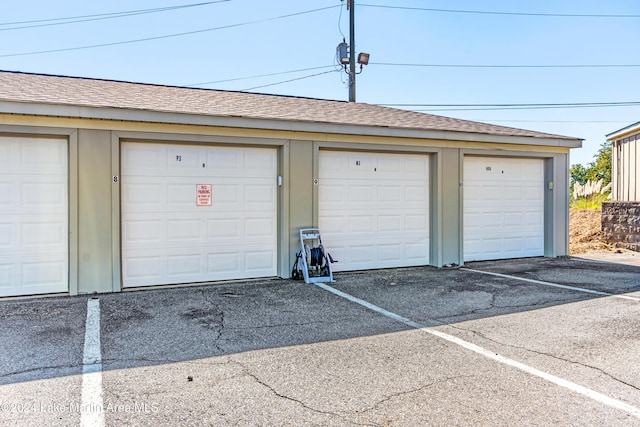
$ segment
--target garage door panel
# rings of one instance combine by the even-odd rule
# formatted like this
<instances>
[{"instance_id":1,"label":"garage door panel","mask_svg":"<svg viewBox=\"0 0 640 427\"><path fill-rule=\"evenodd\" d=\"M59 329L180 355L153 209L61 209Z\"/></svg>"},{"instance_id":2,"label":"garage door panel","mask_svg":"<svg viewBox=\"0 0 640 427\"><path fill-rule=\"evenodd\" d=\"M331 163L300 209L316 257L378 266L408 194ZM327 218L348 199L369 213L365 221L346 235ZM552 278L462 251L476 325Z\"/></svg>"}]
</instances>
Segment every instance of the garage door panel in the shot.
<instances>
[{"instance_id":1,"label":"garage door panel","mask_svg":"<svg viewBox=\"0 0 640 427\"><path fill-rule=\"evenodd\" d=\"M323 180L323 184L319 187L318 196L319 202L321 206L325 205L328 202L332 202L331 206L337 209L344 206L343 204L346 200L346 196L348 188L344 185L336 184L332 183L328 180Z\"/></svg>"},{"instance_id":2,"label":"garage door panel","mask_svg":"<svg viewBox=\"0 0 640 427\"><path fill-rule=\"evenodd\" d=\"M215 277L215 275L237 275L241 270L241 253L235 252L220 252L222 253L208 254L207 259L207 265L208 267L207 272L211 277Z\"/></svg>"},{"instance_id":3,"label":"garage door panel","mask_svg":"<svg viewBox=\"0 0 640 427\"><path fill-rule=\"evenodd\" d=\"M185 242L196 242L202 239L202 220L198 218L192 219L171 219L167 220L167 240L170 242L178 241Z\"/></svg>"},{"instance_id":4,"label":"garage door panel","mask_svg":"<svg viewBox=\"0 0 640 427\"><path fill-rule=\"evenodd\" d=\"M533 236L526 238L526 244L525 248L527 251L536 252L536 253L543 244L543 240L544 239L539 236Z\"/></svg>"},{"instance_id":5,"label":"garage door panel","mask_svg":"<svg viewBox=\"0 0 640 427\"><path fill-rule=\"evenodd\" d=\"M531 212L527 212L524 217L525 217L525 224L528 225L538 226L537 230L541 230L543 227L543 213L540 209L539 211Z\"/></svg>"},{"instance_id":6,"label":"garage door panel","mask_svg":"<svg viewBox=\"0 0 640 427\"><path fill-rule=\"evenodd\" d=\"M528 188L526 187L522 189L522 200L526 201L530 201L537 202L542 199L543 196L543 192L541 188Z\"/></svg>"},{"instance_id":7,"label":"garage door panel","mask_svg":"<svg viewBox=\"0 0 640 427\"><path fill-rule=\"evenodd\" d=\"M528 198L524 195L526 190L525 188L518 187L511 185L507 185L502 189L503 193L503 199L506 201L518 201L525 200ZM500 198L496 199L500 201Z\"/></svg>"},{"instance_id":8,"label":"garage door panel","mask_svg":"<svg viewBox=\"0 0 640 427\"><path fill-rule=\"evenodd\" d=\"M504 250L507 252L520 252L527 248L524 247L525 243L524 240L520 238L505 238L504 241Z\"/></svg>"},{"instance_id":9,"label":"garage door panel","mask_svg":"<svg viewBox=\"0 0 640 427\"><path fill-rule=\"evenodd\" d=\"M482 216L481 222L484 227L501 227L503 224L503 213L496 213L490 212L492 213L484 213Z\"/></svg>"},{"instance_id":10,"label":"garage door panel","mask_svg":"<svg viewBox=\"0 0 640 427\"><path fill-rule=\"evenodd\" d=\"M180 207L191 207L196 204L194 195L196 190L194 185L190 183L185 183L183 184L164 184L159 186L158 190L160 193L157 200L159 205L164 205L166 199L166 206L170 209L174 209ZM166 193L166 198L162 196Z\"/></svg>"},{"instance_id":11,"label":"garage door panel","mask_svg":"<svg viewBox=\"0 0 640 427\"><path fill-rule=\"evenodd\" d=\"M398 185L394 186L385 185L381 185L377 187L377 200L382 203L397 203L402 201L403 195L404 190L402 186Z\"/></svg>"},{"instance_id":12,"label":"garage door panel","mask_svg":"<svg viewBox=\"0 0 640 427\"><path fill-rule=\"evenodd\" d=\"M50 288L48 287L56 288L60 291L66 290L66 268L67 260L64 256L56 260L51 257L46 257L46 260L41 261L37 260L22 263L22 285L26 291L30 288L39 290Z\"/></svg>"},{"instance_id":13,"label":"garage door panel","mask_svg":"<svg viewBox=\"0 0 640 427\"><path fill-rule=\"evenodd\" d=\"M347 262L350 264L355 264L366 265L366 269L374 263L374 254L376 249L371 246L367 245L361 245L359 246L355 245L345 246L345 248L351 249L348 253Z\"/></svg>"},{"instance_id":14,"label":"garage door panel","mask_svg":"<svg viewBox=\"0 0 640 427\"><path fill-rule=\"evenodd\" d=\"M246 219L244 223L245 227L245 236L250 237L270 239L275 234L276 230L276 223L273 218L249 218L251 219Z\"/></svg>"},{"instance_id":15,"label":"garage door panel","mask_svg":"<svg viewBox=\"0 0 640 427\"><path fill-rule=\"evenodd\" d=\"M22 259L18 263L15 256L10 259L6 257L0 257L0 295L5 296L12 296L36 294L62 292L66 292L68 288L67 268L68 260L65 256L60 256L56 257L49 254L44 254L41 256L35 256L32 254L16 254Z\"/></svg>"},{"instance_id":16,"label":"garage door panel","mask_svg":"<svg viewBox=\"0 0 640 427\"><path fill-rule=\"evenodd\" d=\"M347 233L371 233L375 231L374 222L375 224L375 218L371 215L359 215L355 216L350 216L348 219L348 226Z\"/></svg>"},{"instance_id":17,"label":"garage door panel","mask_svg":"<svg viewBox=\"0 0 640 427\"><path fill-rule=\"evenodd\" d=\"M213 239L236 238L238 237L241 223L238 218L216 218L207 220L207 239Z\"/></svg>"},{"instance_id":18,"label":"garage door panel","mask_svg":"<svg viewBox=\"0 0 640 427\"><path fill-rule=\"evenodd\" d=\"M429 158L425 155L410 155L387 153L373 153L320 151L319 224L325 245L335 259L341 261L331 267L336 271L340 271L428 264L429 233L428 229L429 195L428 172Z\"/></svg>"},{"instance_id":19,"label":"garage door panel","mask_svg":"<svg viewBox=\"0 0 640 427\"><path fill-rule=\"evenodd\" d=\"M68 185L67 140L43 138L0 137L0 296L14 296L68 291Z\"/></svg>"},{"instance_id":20,"label":"garage door panel","mask_svg":"<svg viewBox=\"0 0 640 427\"><path fill-rule=\"evenodd\" d=\"M144 255L144 251L139 255L132 251L123 261L123 270L126 271L126 277L133 283L146 283L150 280L154 281L159 280L166 275L165 268L165 264L162 256L152 256Z\"/></svg>"},{"instance_id":21,"label":"garage door panel","mask_svg":"<svg viewBox=\"0 0 640 427\"><path fill-rule=\"evenodd\" d=\"M410 207L415 203L417 208L422 209L428 201L429 188L425 185L415 185L406 185L404 188L405 203L407 203L406 207Z\"/></svg>"},{"instance_id":22,"label":"garage door panel","mask_svg":"<svg viewBox=\"0 0 640 427\"><path fill-rule=\"evenodd\" d=\"M228 172L221 175L228 176L231 171L243 169L243 157L241 153L233 150L226 150L222 149L215 152L208 152L206 155L207 163L213 170L228 171Z\"/></svg>"},{"instance_id":23,"label":"garage door panel","mask_svg":"<svg viewBox=\"0 0 640 427\"><path fill-rule=\"evenodd\" d=\"M186 174L190 175L193 172L200 172L202 165L201 151L197 147L181 146L179 147L169 147L166 151L166 166L172 176L182 176ZM159 164L155 167L161 167L163 164ZM164 152L160 157L160 158L164 158Z\"/></svg>"},{"instance_id":24,"label":"garage door panel","mask_svg":"<svg viewBox=\"0 0 640 427\"><path fill-rule=\"evenodd\" d=\"M408 214L409 215L405 215L405 226L404 231L418 232L422 232L424 237L428 237L428 233L425 231L428 230L429 224L429 220L428 215L424 214L416 214L412 215Z\"/></svg>"},{"instance_id":25,"label":"garage door panel","mask_svg":"<svg viewBox=\"0 0 640 427\"><path fill-rule=\"evenodd\" d=\"M197 217L182 219L170 219L162 218L162 213L136 216L136 220L123 220L122 233L124 242L129 248L136 244L147 244L151 242L165 242L167 247L178 243L193 244L197 242L219 244L223 241L227 244L235 242L241 244L240 238L250 238L256 241L264 241L271 242L273 236L276 231L277 223L275 219L270 217L261 218L257 217L211 218L207 220Z\"/></svg>"},{"instance_id":26,"label":"garage door panel","mask_svg":"<svg viewBox=\"0 0 640 427\"><path fill-rule=\"evenodd\" d=\"M17 276L14 271L17 265L13 262L9 263L9 262L2 263L0 260L0 295L9 295L15 286L15 283L17 279Z\"/></svg>"},{"instance_id":27,"label":"garage door panel","mask_svg":"<svg viewBox=\"0 0 640 427\"><path fill-rule=\"evenodd\" d=\"M379 215L378 218L378 225L377 229L381 232L395 232L403 230L403 220L402 215Z\"/></svg>"},{"instance_id":28,"label":"garage door panel","mask_svg":"<svg viewBox=\"0 0 640 427\"><path fill-rule=\"evenodd\" d=\"M39 209L57 209L60 211L66 211L66 198L67 188L66 177L58 177L58 182L50 182L51 175L48 180L44 177L38 181L33 177L29 177L29 182L23 182L20 187L20 199L23 206L27 208L35 205Z\"/></svg>"},{"instance_id":29,"label":"garage door panel","mask_svg":"<svg viewBox=\"0 0 640 427\"><path fill-rule=\"evenodd\" d=\"M363 184L361 185L350 185L348 189L348 198L349 202L354 203L374 203L376 199L374 196L374 189L368 184Z\"/></svg>"},{"instance_id":30,"label":"garage door panel","mask_svg":"<svg viewBox=\"0 0 640 427\"><path fill-rule=\"evenodd\" d=\"M485 238L481 240L484 251L491 256L495 256L503 251L503 239L497 238Z\"/></svg>"},{"instance_id":31,"label":"garage door panel","mask_svg":"<svg viewBox=\"0 0 640 427\"><path fill-rule=\"evenodd\" d=\"M239 208L240 201L244 199L241 186L238 184L224 184L218 183L212 190L212 203L216 202L216 207L221 208L227 207L230 208ZM193 205L193 198L191 202Z\"/></svg>"},{"instance_id":32,"label":"garage door panel","mask_svg":"<svg viewBox=\"0 0 640 427\"><path fill-rule=\"evenodd\" d=\"M464 257L466 261L535 256L543 256L544 212L544 162L539 159L485 158L465 157L464 164Z\"/></svg>"},{"instance_id":33,"label":"garage door panel","mask_svg":"<svg viewBox=\"0 0 640 427\"><path fill-rule=\"evenodd\" d=\"M8 248L14 245L14 225L10 223L0 224L0 248Z\"/></svg>"},{"instance_id":34,"label":"garage door panel","mask_svg":"<svg viewBox=\"0 0 640 427\"><path fill-rule=\"evenodd\" d=\"M276 196L273 185L254 185L248 184L244 186L245 191L244 194L245 198L245 202L251 204L260 204L275 205L276 201Z\"/></svg>"},{"instance_id":35,"label":"garage door panel","mask_svg":"<svg viewBox=\"0 0 640 427\"><path fill-rule=\"evenodd\" d=\"M465 205L471 205L478 204L484 201L485 199L483 196L482 190L480 186L465 182L464 193L465 191Z\"/></svg>"},{"instance_id":36,"label":"garage door panel","mask_svg":"<svg viewBox=\"0 0 640 427\"><path fill-rule=\"evenodd\" d=\"M479 193L480 197L479 202L485 204L490 204L488 203L494 204L504 199L504 193L501 187L497 185L495 186L488 185L482 187Z\"/></svg>"},{"instance_id":37,"label":"garage door panel","mask_svg":"<svg viewBox=\"0 0 640 427\"><path fill-rule=\"evenodd\" d=\"M345 215L331 215L326 212L323 216L323 225L321 231L323 236L328 235L338 235L346 231L348 222Z\"/></svg>"},{"instance_id":38,"label":"garage door panel","mask_svg":"<svg viewBox=\"0 0 640 427\"><path fill-rule=\"evenodd\" d=\"M270 177L277 172L277 156L274 150L269 151L248 151L244 153L244 169L256 175L248 175L251 176L255 176Z\"/></svg>"},{"instance_id":39,"label":"garage door panel","mask_svg":"<svg viewBox=\"0 0 640 427\"><path fill-rule=\"evenodd\" d=\"M506 211L504 218L504 222L505 226L510 227L520 227L522 226L524 222L524 218L523 217L520 213L514 212L510 213Z\"/></svg>"},{"instance_id":40,"label":"garage door panel","mask_svg":"<svg viewBox=\"0 0 640 427\"><path fill-rule=\"evenodd\" d=\"M248 273L257 274L264 271L271 271L275 266L276 261L275 258L273 248L269 248L261 251L254 250L245 252L245 264L244 268Z\"/></svg>"},{"instance_id":41,"label":"garage door panel","mask_svg":"<svg viewBox=\"0 0 640 427\"><path fill-rule=\"evenodd\" d=\"M161 285L181 283L190 283L219 280L226 280L230 277L237 278L246 278L263 277L267 275L273 275L272 271L276 266L275 246L266 244L262 250L247 248L236 248L232 251L221 249L207 252L205 248L200 247L174 248L174 254L168 255L161 254L155 255L146 255L144 251L137 251L139 255L133 252L128 256L123 266L127 273L128 286L150 286L150 282L156 285Z\"/></svg>"},{"instance_id":42,"label":"garage door panel","mask_svg":"<svg viewBox=\"0 0 640 427\"><path fill-rule=\"evenodd\" d=\"M66 164L67 152L66 141L56 141L51 144L52 140L47 140L35 139L18 144L20 154L17 165L21 173L33 175L66 175L66 170L61 170L60 166Z\"/></svg>"},{"instance_id":43,"label":"garage door panel","mask_svg":"<svg viewBox=\"0 0 640 427\"><path fill-rule=\"evenodd\" d=\"M202 274L202 254L181 255L168 257L167 273L168 277L186 277L191 276L196 277Z\"/></svg>"},{"instance_id":44,"label":"garage door panel","mask_svg":"<svg viewBox=\"0 0 640 427\"><path fill-rule=\"evenodd\" d=\"M217 147L143 143L124 143L122 155L123 169L122 174L123 286L130 287L273 276L277 274L277 150L270 148ZM136 156L148 150L158 160L153 167L145 164L142 170L126 159L131 152ZM196 202L196 184L210 184L212 188L211 206L198 206ZM145 198L132 197L147 190L154 194Z\"/></svg>"},{"instance_id":45,"label":"garage door panel","mask_svg":"<svg viewBox=\"0 0 640 427\"><path fill-rule=\"evenodd\" d=\"M54 249L65 245L66 235L66 223L63 221L39 221L30 223L23 222L21 228L22 242L22 246L31 250L46 250L53 245Z\"/></svg>"},{"instance_id":46,"label":"garage door panel","mask_svg":"<svg viewBox=\"0 0 640 427\"><path fill-rule=\"evenodd\" d=\"M143 205L153 205L159 207L163 205L165 200L162 186L160 184L140 183L131 182L124 186L122 191L123 203L127 205L131 209L135 209L136 206Z\"/></svg>"},{"instance_id":47,"label":"garage door panel","mask_svg":"<svg viewBox=\"0 0 640 427\"><path fill-rule=\"evenodd\" d=\"M0 174L0 209L3 209L3 212L7 212L13 206L13 202L14 198L13 195L14 191L13 188L13 184L9 182L3 181L3 178Z\"/></svg>"},{"instance_id":48,"label":"garage door panel","mask_svg":"<svg viewBox=\"0 0 640 427\"><path fill-rule=\"evenodd\" d=\"M407 178L414 179L419 179L428 178L429 168L429 164L421 158L417 157L404 158L402 169Z\"/></svg>"},{"instance_id":49,"label":"garage door panel","mask_svg":"<svg viewBox=\"0 0 640 427\"><path fill-rule=\"evenodd\" d=\"M378 259L383 262L390 262L397 263L404 259L403 246L400 244L387 244L385 245L379 245L378 250Z\"/></svg>"},{"instance_id":50,"label":"garage door panel","mask_svg":"<svg viewBox=\"0 0 640 427\"><path fill-rule=\"evenodd\" d=\"M121 164L122 172L130 176L141 175L147 175L156 171L162 171L167 162L166 152L161 146L149 147L128 145L127 147L124 147L123 154L126 149L126 155L121 156Z\"/></svg>"},{"instance_id":51,"label":"garage door panel","mask_svg":"<svg viewBox=\"0 0 640 427\"><path fill-rule=\"evenodd\" d=\"M405 249L405 258L409 261L408 264L411 265L413 260L417 262L422 262L428 255L428 247L424 244L422 240L414 243L407 243L404 245Z\"/></svg>"},{"instance_id":52,"label":"garage door panel","mask_svg":"<svg viewBox=\"0 0 640 427\"><path fill-rule=\"evenodd\" d=\"M164 237L161 233L163 229L163 221L158 220L143 219L145 220L123 220L122 235L123 242L129 243L141 243L158 242L162 241Z\"/></svg>"}]
</instances>

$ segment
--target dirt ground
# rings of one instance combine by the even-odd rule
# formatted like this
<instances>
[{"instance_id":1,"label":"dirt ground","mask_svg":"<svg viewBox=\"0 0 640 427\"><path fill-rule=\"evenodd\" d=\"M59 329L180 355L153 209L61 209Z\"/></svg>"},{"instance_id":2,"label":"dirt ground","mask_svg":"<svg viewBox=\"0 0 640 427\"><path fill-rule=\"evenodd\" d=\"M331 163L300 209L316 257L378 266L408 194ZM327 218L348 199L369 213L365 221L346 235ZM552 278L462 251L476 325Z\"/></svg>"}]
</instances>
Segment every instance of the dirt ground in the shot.
<instances>
[{"instance_id":1,"label":"dirt ground","mask_svg":"<svg viewBox=\"0 0 640 427\"><path fill-rule=\"evenodd\" d=\"M592 209L570 209L570 254L580 254L600 252L621 252L621 250L607 243L602 239L601 226L601 211Z\"/></svg>"}]
</instances>

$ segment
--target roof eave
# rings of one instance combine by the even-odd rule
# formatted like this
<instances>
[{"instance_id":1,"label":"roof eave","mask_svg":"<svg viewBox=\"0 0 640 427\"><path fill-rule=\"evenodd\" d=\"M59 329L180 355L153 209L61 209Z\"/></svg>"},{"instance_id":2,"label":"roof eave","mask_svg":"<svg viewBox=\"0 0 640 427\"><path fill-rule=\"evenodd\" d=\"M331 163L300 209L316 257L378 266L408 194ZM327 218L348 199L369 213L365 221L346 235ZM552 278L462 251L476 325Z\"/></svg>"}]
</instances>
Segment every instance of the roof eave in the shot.
<instances>
[{"instance_id":1,"label":"roof eave","mask_svg":"<svg viewBox=\"0 0 640 427\"><path fill-rule=\"evenodd\" d=\"M443 140L550 146L572 148L582 147L582 139L490 134L449 130L435 130L331 123L254 118L231 116L218 116L107 107L101 107L6 101L0 101L0 113L50 117L123 121L130 122L165 123L222 127L244 128L258 130L288 131L356 135Z\"/></svg>"},{"instance_id":2,"label":"roof eave","mask_svg":"<svg viewBox=\"0 0 640 427\"><path fill-rule=\"evenodd\" d=\"M640 122L637 122L615 131L606 135L607 140L612 140L619 139L628 135L629 134L640 131Z\"/></svg>"}]
</instances>

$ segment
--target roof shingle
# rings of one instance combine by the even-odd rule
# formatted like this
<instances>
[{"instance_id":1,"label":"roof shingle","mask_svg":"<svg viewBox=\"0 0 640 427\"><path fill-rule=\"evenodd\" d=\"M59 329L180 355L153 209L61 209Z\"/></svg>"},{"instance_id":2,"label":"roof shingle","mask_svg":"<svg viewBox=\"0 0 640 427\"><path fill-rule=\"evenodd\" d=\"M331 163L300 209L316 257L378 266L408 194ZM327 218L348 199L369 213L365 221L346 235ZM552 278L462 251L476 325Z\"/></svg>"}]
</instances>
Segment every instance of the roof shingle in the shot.
<instances>
[{"instance_id":1,"label":"roof shingle","mask_svg":"<svg viewBox=\"0 0 640 427\"><path fill-rule=\"evenodd\" d=\"M452 118L362 103L239 92L135 83L118 81L14 72L0 71L0 101L41 104L140 110L222 117L239 117L251 119L261 119L405 129L444 131L487 134L492 135L558 139L579 141L575 138Z\"/></svg>"}]
</instances>

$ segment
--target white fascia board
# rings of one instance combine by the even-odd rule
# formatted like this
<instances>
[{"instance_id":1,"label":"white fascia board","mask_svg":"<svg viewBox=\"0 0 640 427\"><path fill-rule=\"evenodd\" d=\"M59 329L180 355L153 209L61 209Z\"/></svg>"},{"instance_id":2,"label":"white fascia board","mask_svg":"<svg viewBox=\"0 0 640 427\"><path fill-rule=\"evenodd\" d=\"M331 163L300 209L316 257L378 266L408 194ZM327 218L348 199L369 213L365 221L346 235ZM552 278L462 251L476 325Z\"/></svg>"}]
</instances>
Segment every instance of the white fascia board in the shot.
<instances>
[{"instance_id":1,"label":"white fascia board","mask_svg":"<svg viewBox=\"0 0 640 427\"><path fill-rule=\"evenodd\" d=\"M607 140L615 140L626 135L626 134L633 133L640 131L640 122L636 122L623 128L606 135Z\"/></svg>"},{"instance_id":2,"label":"white fascia board","mask_svg":"<svg viewBox=\"0 0 640 427\"><path fill-rule=\"evenodd\" d=\"M353 125L319 122L296 121L228 116L214 116L183 113L101 107L81 106L0 101L0 113L41 116L138 122L241 128L260 130L289 131L336 134L427 139L476 142L499 143L525 145L534 145L573 148L582 147L582 139L544 138L477 133L449 130L435 130Z\"/></svg>"}]
</instances>

